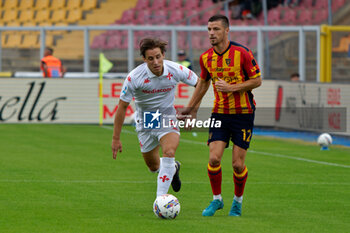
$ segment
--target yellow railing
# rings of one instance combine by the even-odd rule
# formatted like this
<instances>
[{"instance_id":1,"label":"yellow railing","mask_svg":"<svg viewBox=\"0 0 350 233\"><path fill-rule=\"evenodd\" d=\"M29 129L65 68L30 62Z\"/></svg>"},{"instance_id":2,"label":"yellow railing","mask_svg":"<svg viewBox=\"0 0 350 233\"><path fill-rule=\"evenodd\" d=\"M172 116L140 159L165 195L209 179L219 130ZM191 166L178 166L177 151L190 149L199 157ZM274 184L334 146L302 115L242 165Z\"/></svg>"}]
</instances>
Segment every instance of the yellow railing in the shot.
<instances>
[{"instance_id":1,"label":"yellow railing","mask_svg":"<svg viewBox=\"0 0 350 233\"><path fill-rule=\"evenodd\" d=\"M350 26L334 26L322 25L321 28L321 39L320 44L321 42L320 57L320 82L332 82L332 32L339 32L350 31Z\"/></svg>"}]
</instances>

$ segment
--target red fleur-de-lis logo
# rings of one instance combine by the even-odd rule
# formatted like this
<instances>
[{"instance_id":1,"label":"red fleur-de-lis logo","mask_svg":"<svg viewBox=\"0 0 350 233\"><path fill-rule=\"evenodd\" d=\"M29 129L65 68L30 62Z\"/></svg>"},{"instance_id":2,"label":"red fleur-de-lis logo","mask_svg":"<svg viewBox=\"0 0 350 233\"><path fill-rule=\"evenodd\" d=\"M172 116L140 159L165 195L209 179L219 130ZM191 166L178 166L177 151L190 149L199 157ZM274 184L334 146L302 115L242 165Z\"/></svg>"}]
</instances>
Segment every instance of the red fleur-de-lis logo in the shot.
<instances>
[{"instance_id":1,"label":"red fleur-de-lis logo","mask_svg":"<svg viewBox=\"0 0 350 233\"><path fill-rule=\"evenodd\" d=\"M165 174L162 178L161 176L160 178L162 181L163 182L170 180L169 179Z\"/></svg>"},{"instance_id":2,"label":"red fleur-de-lis logo","mask_svg":"<svg viewBox=\"0 0 350 233\"><path fill-rule=\"evenodd\" d=\"M150 81L148 78L144 80L144 83L149 83Z\"/></svg>"},{"instance_id":3,"label":"red fleur-de-lis logo","mask_svg":"<svg viewBox=\"0 0 350 233\"><path fill-rule=\"evenodd\" d=\"M129 76L128 75L127 79L130 83L131 80L131 77Z\"/></svg>"},{"instance_id":4,"label":"red fleur-de-lis logo","mask_svg":"<svg viewBox=\"0 0 350 233\"><path fill-rule=\"evenodd\" d=\"M171 73L170 73L168 73L167 77L170 81L173 76Z\"/></svg>"}]
</instances>

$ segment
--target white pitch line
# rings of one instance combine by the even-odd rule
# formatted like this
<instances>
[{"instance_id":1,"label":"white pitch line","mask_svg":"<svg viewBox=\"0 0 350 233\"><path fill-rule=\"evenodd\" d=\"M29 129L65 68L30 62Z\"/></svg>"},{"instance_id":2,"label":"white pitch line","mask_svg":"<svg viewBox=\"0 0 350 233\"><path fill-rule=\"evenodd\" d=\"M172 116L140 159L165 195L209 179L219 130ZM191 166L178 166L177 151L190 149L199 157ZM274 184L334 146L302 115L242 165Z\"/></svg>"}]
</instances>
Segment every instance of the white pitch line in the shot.
<instances>
[{"instance_id":1,"label":"white pitch line","mask_svg":"<svg viewBox=\"0 0 350 233\"><path fill-rule=\"evenodd\" d=\"M249 152L259 154L276 157L283 158L291 159L296 160L312 163L320 164L324 165L333 166L337 167L350 168L350 166L348 165L339 164L335 163L331 163L327 162L314 160L297 157L280 154L276 154L267 152L263 152L251 150L249 150Z\"/></svg>"},{"instance_id":2,"label":"white pitch line","mask_svg":"<svg viewBox=\"0 0 350 233\"><path fill-rule=\"evenodd\" d=\"M330 166L341 167L346 168L350 168L350 165L346 165L321 161L314 160L308 159L292 156L280 154L271 153L267 152L263 152L259 151L250 150L248 151L252 153L259 154L274 157L290 159L295 160L312 163ZM193 144L202 145L206 146L206 143L195 141L188 140L184 139L180 139L181 143L182 142ZM123 129L122 132L124 132L130 134L137 134L136 132ZM103 128L112 130L113 128L105 126L102 126ZM231 149L232 149L232 147L228 147Z\"/></svg>"}]
</instances>

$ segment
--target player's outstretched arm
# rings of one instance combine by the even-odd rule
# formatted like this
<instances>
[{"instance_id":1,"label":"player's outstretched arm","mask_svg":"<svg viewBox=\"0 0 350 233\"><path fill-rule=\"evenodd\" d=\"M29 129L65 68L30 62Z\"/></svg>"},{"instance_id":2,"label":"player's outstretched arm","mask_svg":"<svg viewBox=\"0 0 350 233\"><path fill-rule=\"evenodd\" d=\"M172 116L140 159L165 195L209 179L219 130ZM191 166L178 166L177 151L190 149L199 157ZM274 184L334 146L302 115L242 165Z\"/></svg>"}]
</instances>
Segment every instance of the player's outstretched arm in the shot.
<instances>
[{"instance_id":1,"label":"player's outstretched arm","mask_svg":"<svg viewBox=\"0 0 350 233\"><path fill-rule=\"evenodd\" d=\"M129 104L130 103L120 100L119 101L118 106L114 121L114 128L112 142L112 147L113 159L116 159L117 155L118 152L122 152L122 144L120 138L121 130L124 122L125 116L126 111Z\"/></svg>"},{"instance_id":2,"label":"player's outstretched arm","mask_svg":"<svg viewBox=\"0 0 350 233\"><path fill-rule=\"evenodd\" d=\"M180 110L178 119L183 120L185 120L187 115L191 115L192 117L190 118L196 118L196 114L200 105L202 99L208 89L210 84L210 80L207 81L202 79L199 79L196 85L195 91L194 92L186 108Z\"/></svg>"},{"instance_id":3,"label":"player's outstretched arm","mask_svg":"<svg viewBox=\"0 0 350 233\"><path fill-rule=\"evenodd\" d=\"M197 108L196 110L197 110L204 95L205 95L210 85L210 80L206 81L208 80L199 79L199 80L197 84L194 92L190 101L189 102L187 107L192 108Z\"/></svg>"}]
</instances>

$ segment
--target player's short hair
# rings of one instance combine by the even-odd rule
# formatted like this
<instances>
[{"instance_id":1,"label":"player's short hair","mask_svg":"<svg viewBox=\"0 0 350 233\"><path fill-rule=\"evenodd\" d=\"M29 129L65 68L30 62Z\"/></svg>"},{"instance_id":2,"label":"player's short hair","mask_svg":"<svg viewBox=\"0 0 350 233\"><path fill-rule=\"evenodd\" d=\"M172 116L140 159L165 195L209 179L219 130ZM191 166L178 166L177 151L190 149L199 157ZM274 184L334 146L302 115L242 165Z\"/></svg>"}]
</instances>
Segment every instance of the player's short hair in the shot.
<instances>
[{"instance_id":1,"label":"player's short hair","mask_svg":"<svg viewBox=\"0 0 350 233\"><path fill-rule=\"evenodd\" d=\"M208 22L221 21L223 25L225 28L229 27L229 19L224 15L216 14L218 15L215 15L209 18Z\"/></svg>"},{"instance_id":2,"label":"player's short hair","mask_svg":"<svg viewBox=\"0 0 350 233\"><path fill-rule=\"evenodd\" d=\"M49 47L44 48L47 50L52 54L53 54L53 50L54 52L53 48Z\"/></svg>"},{"instance_id":3,"label":"player's short hair","mask_svg":"<svg viewBox=\"0 0 350 233\"><path fill-rule=\"evenodd\" d=\"M152 49L156 48L160 48L160 49L163 55L166 51L166 45L168 44L167 42L157 38L145 38L140 41L140 56L141 54L144 58L145 56L146 51Z\"/></svg>"},{"instance_id":4,"label":"player's short hair","mask_svg":"<svg viewBox=\"0 0 350 233\"><path fill-rule=\"evenodd\" d=\"M292 73L290 77L290 78L294 77L298 77L299 78L300 77L299 73L295 72L296 73Z\"/></svg>"}]
</instances>

